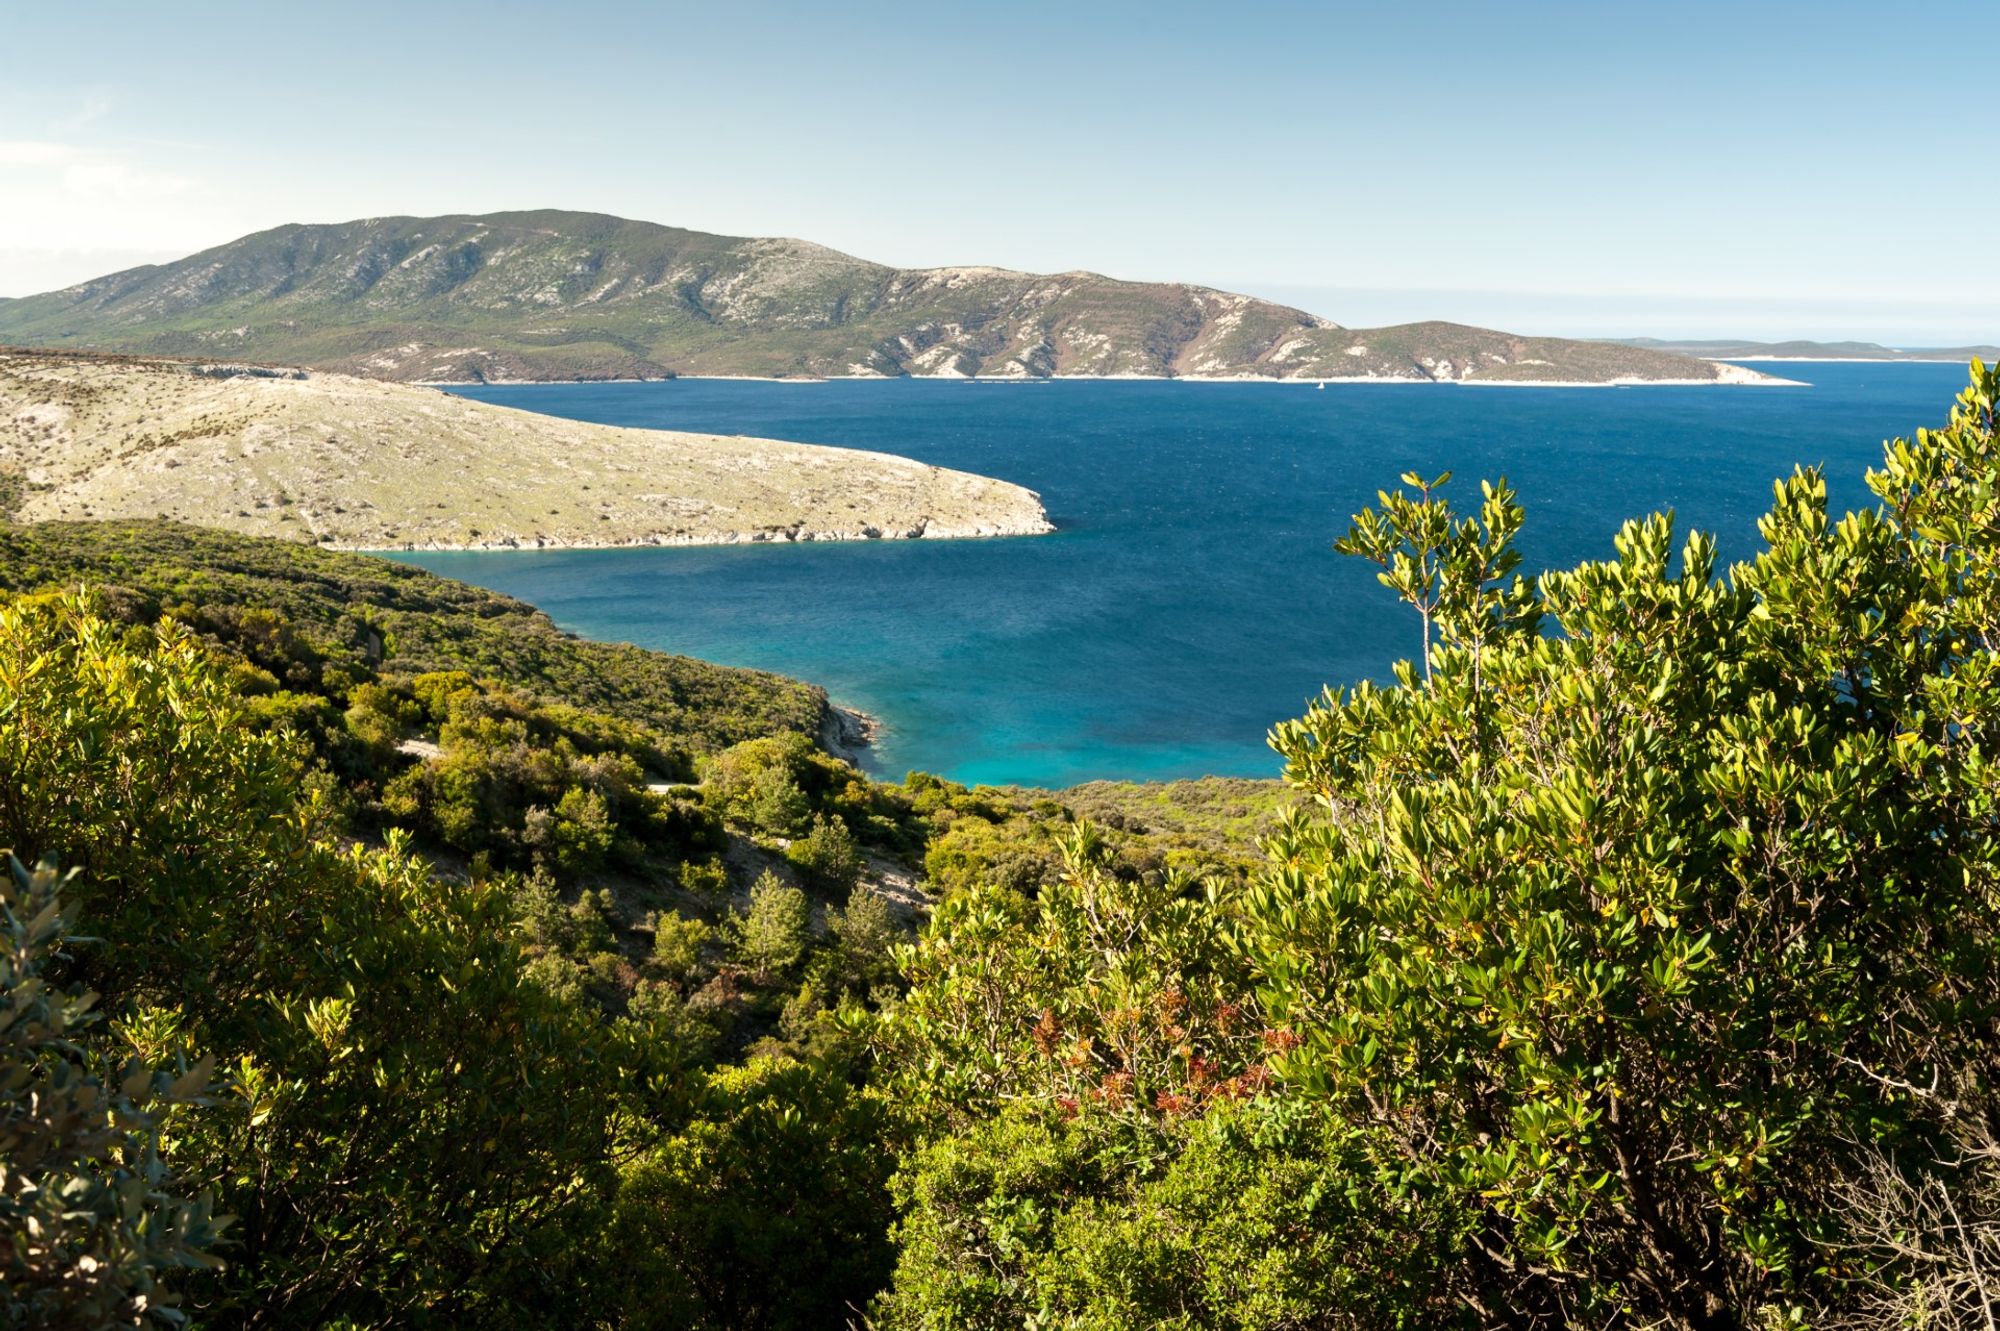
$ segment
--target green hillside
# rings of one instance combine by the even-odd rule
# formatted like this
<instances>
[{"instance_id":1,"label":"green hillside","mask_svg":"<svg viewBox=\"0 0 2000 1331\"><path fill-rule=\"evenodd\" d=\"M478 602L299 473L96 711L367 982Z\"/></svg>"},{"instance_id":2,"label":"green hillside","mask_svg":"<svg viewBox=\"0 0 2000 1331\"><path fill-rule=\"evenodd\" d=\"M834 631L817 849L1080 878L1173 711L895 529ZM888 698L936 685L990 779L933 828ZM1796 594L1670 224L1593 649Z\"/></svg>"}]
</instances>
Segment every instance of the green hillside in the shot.
<instances>
[{"instance_id":1,"label":"green hillside","mask_svg":"<svg viewBox=\"0 0 2000 1331\"><path fill-rule=\"evenodd\" d=\"M15 526L0 521L0 594L81 585L95 589L122 618L145 624L178 607L185 619L240 651L270 637L280 620L286 633L312 641L316 677L293 686L317 689L317 674L330 668L362 674L465 670L554 701L601 711L660 732L695 753L716 750L745 739L783 733L817 736L828 721L829 701L819 687L763 672L731 668L625 645L593 642L561 632L545 615L523 602L386 560L167 522L55 522Z\"/></svg>"},{"instance_id":2,"label":"green hillside","mask_svg":"<svg viewBox=\"0 0 2000 1331\"><path fill-rule=\"evenodd\" d=\"M899 270L798 240L725 237L593 214L541 211L281 226L169 263L112 274L56 292L0 303L0 339L35 345L242 358L408 381L600 379L676 375L1165 375L1318 378L1614 380L1722 379L1724 372L1695 359L1644 349L1539 338L1439 323L1351 331L1291 307L1194 285L1121 281L1082 271L1042 276L987 267Z\"/></svg>"}]
</instances>

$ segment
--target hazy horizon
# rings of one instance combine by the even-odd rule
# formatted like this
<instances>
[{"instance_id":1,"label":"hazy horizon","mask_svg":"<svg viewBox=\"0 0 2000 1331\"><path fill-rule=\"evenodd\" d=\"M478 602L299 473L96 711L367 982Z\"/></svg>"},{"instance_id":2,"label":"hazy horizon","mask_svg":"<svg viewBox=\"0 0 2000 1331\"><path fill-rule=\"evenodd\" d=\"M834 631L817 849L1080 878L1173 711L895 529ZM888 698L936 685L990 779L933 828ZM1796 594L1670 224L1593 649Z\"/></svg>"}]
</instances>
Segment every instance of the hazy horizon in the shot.
<instances>
[{"instance_id":1,"label":"hazy horizon","mask_svg":"<svg viewBox=\"0 0 2000 1331\"><path fill-rule=\"evenodd\" d=\"M1436 319L1496 328L1523 334L1585 338L1659 338L1667 340L1865 341L1897 349L1995 344L2000 341L2000 320L1975 306L1941 307L1920 323L1907 307L1886 307L1871 317L1833 302L1740 300L1457 289L1409 289L1324 287L1251 279L1207 281L1208 285L1283 303L1351 327L1371 327ZM52 251L13 268L14 274L42 275L41 284L0 291L0 299L39 294L135 267L173 262L198 251ZM1196 280L1169 274L1112 274L1144 281ZM0 282L10 270L0 265Z\"/></svg>"},{"instance_id":2,"label":"hazy horizon","mask_svg":"<svg viewBox=\"0 0 2000 1331\"><path fill-rule=\"evenodd\" d=\"M1860 4L1681 5L1669 15L1571 3L1500 8L1453 0L1414 14L1355 4L1274 4L1221 17L1198 5L1025 6L1007 22L895 2L852 16L783 4L653 5L594 0L561 11L517 4L351 5L334 24L310 11L216 4L195 24L171 11L115 2L90 13L88 65L23 56L78 48L82 19L48 7L13 15L14 58L0 100L0 296L23 296L198 251L283 222L562 206L735 235L793 235L905 268L964 263L1201 283L1283 300L1354 327L1435 318L1544 334L1881 341L1892 346L2000 340L2000 275L1982 254L1936 243L1936 200L1971 218L2000 210L2000 184L1965 152L1990 142L1990 109L1972 80L1939 79L1983 10L1954 0L1896 14Z\"/></svg>"}]
</instances>

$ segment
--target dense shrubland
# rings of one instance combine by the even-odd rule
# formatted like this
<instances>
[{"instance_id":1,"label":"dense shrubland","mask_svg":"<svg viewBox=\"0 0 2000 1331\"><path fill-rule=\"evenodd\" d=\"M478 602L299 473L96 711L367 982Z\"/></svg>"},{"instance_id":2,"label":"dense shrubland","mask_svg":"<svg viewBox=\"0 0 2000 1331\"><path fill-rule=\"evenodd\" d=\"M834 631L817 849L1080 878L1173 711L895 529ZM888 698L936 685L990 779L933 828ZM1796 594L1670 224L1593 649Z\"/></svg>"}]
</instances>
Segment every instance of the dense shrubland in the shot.
<instances>
[{"instance_id":1,"label":"dense shrubland","mask_svg":"<svg viewBox=\"0 0 2000 1331\"><path fill-rule=\"evenodd\" d=\"M634 652L629 707L607 668L588 707L559 699L576 648L523 608L402 569L356 582L365 561L158 526L5 530L0 582L22 590L0 616L0 846L74 870L63 911L49 912L46 881L10 908L22 952L8 975L9 1002L78 1005L87 989L104 1017L81 1043L33 1039L33 1023L14 1024L5 1089L27 1096L9 1154L40 1172L8 1174L17 1218L41 1213L59 1176L105 1200L63 1244L18 1251L8 1282L24 1308L73 1307L78 1317L172 1317L158 1281L209 1325L549 1320L550 1324L821 1325L864 1303L887 1278L889 1106L867 1083L869 1025L903 990L893 951L909 934L908 915L861 881L870 859L916 878L929 842L960 819L987 827L1060 809L1034 796L975 793L922 776L897 787L868 781L804 737L819 712L757 713L754 739L675 723L644 682L679 665ZM78 1119L34 1086L85 1090L106 1119ZM515 672L483 625L498 618L514 653L538 652L539 669ZM85 1254L99 1273L96 1285L29 1296L40 1279L72 1283ZM349 610L348 593L386 597L401 618ZM780 1140L798 1168L775 1176L764 1161ZM156 1160L154 1106L177 1105ZM625 1243L660 1245L640 1262Z\"/></svg>"},{"instance_id":2,"label":"dense shrubland","mask_svg":"<svg viewBox=\"0 0 2000 1331\"><path fill-rule=\"evenodd\" d=\"M273 674L281 688L344 697L344 680L460 669L547 701L648 726L690 753L711 752L737 742L781 733L817 734L826 720L826 695L814 686L760 672L725 667L625 645L588 642L562 633L543 615L521 602L389 561L166 522L54 523L0 527L0 590L21 592L81 583L102 590L106 615L145 626L170 613L218 646Z\"/></svg>"},{"instance_id":3,"label":"dense shrubland","mask_svg":"<svg viewBox=\"0 0 2000 1331\"><path fill-rule=\"evenodd\" d=\"M1268 841L1269 864L1246 885L1119 900L1076 854L1069 877L1027 908L993 884L946 903L905 963L914 988L888 1024L887 1060L922 1115L896 1178L898 1267L882 1318L897 1326L1515 1326L1988 1325L2000 1287L1992 1086L2000 1069L2000 915L1994 750L2000 739L2000 443L1993 427L2000 377L1978 366L1948 428L1893 443L1872 482L1880 508L1832 520L1817 473L1779 482L1757 558L1719 572L1707 537L1676 540L1667 516L1628 524L1612 559L1529 580L1515 573L1520 510L1502 485L1463 518L1420 476L1357 520L1340 547L1383 565L1383 582L1415 607L1424 653L1386 684L1336 691L1272 735L1303 804ZM1220 1047L1205 1012L1239 1011L1256 1042Z\"/></svg>"},{"instance_id":4,"label":"dense shrubland","mask_svg":"<svg viewBox=\"0 0 2000 1331\"><path fill-rule=\"evenodd\" d=\"M1609 560L1525 578L1512 550L1522 513L1503 484L1464 517L1422 476L1357 519L1342 542L1414 608L1417 657L1275 729L1288 781L1036 792L870 781L814 744L823 698L721 671L668 706L645 692L682 665L640 654L576 691L577 648L509 602L480 630L480 593L398 572L369 590L405 604L382 642L312 581L364 577L336 556L215 547L180 528L0 532L1 582L26 593L88 573L95 590L19 595L0 612L0 842L29 864L0 896L0 1211L7 1310L14 1323L273 1325L1180 1328L1986 1326L2000 1287L2000 914L1994 749L2000 738L2000 459L1993 374L1979 366L1948 427L1890 445L1871 510L1832 519L1814 472L1780 482L1756 557L1727 569L1664 516L1629 523ZM736 720L704 723L697 693L728 685Z\"/></svg>"}]
</instances>

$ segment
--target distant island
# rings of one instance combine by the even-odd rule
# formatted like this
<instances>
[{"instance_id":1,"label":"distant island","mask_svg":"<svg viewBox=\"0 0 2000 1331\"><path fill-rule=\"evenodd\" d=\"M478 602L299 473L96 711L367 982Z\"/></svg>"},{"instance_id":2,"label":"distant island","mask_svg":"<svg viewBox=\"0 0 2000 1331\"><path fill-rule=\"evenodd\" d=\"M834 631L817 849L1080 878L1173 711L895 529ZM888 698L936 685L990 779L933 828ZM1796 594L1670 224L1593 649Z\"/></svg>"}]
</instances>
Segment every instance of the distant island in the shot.
<instances>
[{"instance_id":1,"label":"distant island","mask_svg":"<svg viewBox=\"0 0 2000 1331\"><path fill-rule=\"evenodd\" d=\"M0 521L166 518L248 534L350 549L528 548L1028 535L1052 530L1036 494L1006 482L873 452L765 440L600 426L473 402L429 389L319 372L218 361L186 361L0 348Z\"/></svg>"},{"instance_id":2,"label":"distant island","mask_svg":"<svg viewBox=\"0 0 2000 1331\"><path fill-rule=\"evenodd\" d=\"M168 264L143 266L42 295L0 301L0 340L30 345L278 362L404 382L491 382L714 376L1149 377L1512 383L1769 383L1755 372L1657 348L1517 335L1440 321L1352 330L1294 308L1192 284L1125 282L1083 271L1042 276L977 265L905 271L799 240L726 237L584 212L538 211L279 226Z\"/></svg>"},{"instance_id":3,"label":"distant island","mask_svg":"<svg viewBox=\"0 0 2000 1331\"><path fill-rule=\"evenodd\" d=\"M1886 361L1930 361L1963 363L1976 358L1991 363L2000 357L2000 345L1893 348L1870 342L1849 341L1825 342L1802 340L1767 342L1722 339L1710 340L1670 340L1634 338L1620 340L1618 345L1718 360L1756 360L1767 359Z\"/></svg>"}]
</instances>

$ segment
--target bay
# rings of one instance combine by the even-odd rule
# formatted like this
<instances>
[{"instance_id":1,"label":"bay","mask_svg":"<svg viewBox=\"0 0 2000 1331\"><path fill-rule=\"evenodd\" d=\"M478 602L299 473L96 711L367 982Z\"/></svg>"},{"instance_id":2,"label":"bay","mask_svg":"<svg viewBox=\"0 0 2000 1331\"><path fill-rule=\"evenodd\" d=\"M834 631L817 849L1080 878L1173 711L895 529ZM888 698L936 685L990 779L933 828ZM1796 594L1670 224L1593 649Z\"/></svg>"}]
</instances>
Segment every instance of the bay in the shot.
<instances>
[{"instance_id":1,"label":"bay","mask_svg":"<svg viewBox=\"0 0 2000 1331\"><path fill-rule=\"evenodd\" d=\"M1008 479L1038 490L1061 530L1040 538L575 551L410 554L399 558L531 601L576 633L804 677L885 723L867 764L882 776L922 768L964 781L1059 786L1096 778L1165 779L1208 774L1270 776L1279 770L1264 735L1326 685L1380 677L1417 650L1417 623L1361 564L1329 550L1350 514L1405 471L1455 472L1454 494L1475 502L1479 478L1506 476L1528 509L1523 548L1529 570L1606 556L1622 519L1663 508L1718 535L1726 558L1751 554L1773 479L1799 464L1825 466L1835 508L1868 502L1861 474L1879 459L1882 439L1942 421L1965 368L1949 364L1759 363L1808 387L1549 388L1100 381L997 383L928 380L791 383L740 381L486 386L456 390L471 398L602 423L765 436L883 450Z\"/></svg>"}]
</instances>

